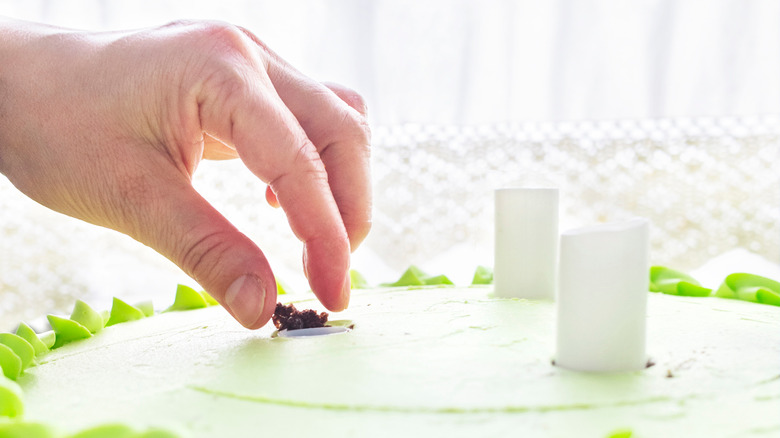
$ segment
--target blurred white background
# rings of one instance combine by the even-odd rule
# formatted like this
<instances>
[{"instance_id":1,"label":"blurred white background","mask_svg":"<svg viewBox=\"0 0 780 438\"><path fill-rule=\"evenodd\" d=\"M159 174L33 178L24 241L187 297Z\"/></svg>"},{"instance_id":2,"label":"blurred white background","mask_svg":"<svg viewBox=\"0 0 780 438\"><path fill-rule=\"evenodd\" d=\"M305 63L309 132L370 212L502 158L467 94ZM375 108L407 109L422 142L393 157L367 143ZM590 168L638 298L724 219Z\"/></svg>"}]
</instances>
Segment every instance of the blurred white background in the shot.
<instances>
[{"instance_id":1,"label":"blurred white background","mask_svg":"<svg viewBox=\"0 0 780 438\"><path fill-rule=\"evenodd\" d=\"M178 19L219 19L249 28L287 60L312 77L346 83L361 92L370 103L372 122L380 125L405 123L476 124L522 120L565 120L780 114L780 3L772 0L285 0L0 0L2 15L91 30L121 29L154 26Z\"/></svg>"},{"instance_id":2,"label":"blurred white background","mask_svg":"<svg viewBox=\"0 0 780 438\"><path fill-rule=\"evenodd\" d=\"M653 262L691 270L739 247L760 257L742 258L759 270L772 270L780 255L780 2L772 0L579 0L345 0L341 1L199 0L0 0L0 15L89 30L109 30L154 26L178 19L218 19L247 27L295 66L315 79L341 82L361 92L367 100L374 134L375 228L365 245L355 254L354 263L374 283L390 280L410 263L451 275L458 283L468 282L476 264L492 264L492 189L515 185L551 185L562 189L562 228L641 215L653 219ZM0 328L52 311L67 312L75 297L106 303L110 295L170 299L176 282L193 283L162 257L126 237L55 214L26 199L0 177ZM300 250L281 213L265 206L262 186L236 162L204 164L196 175L195 186L231 220L265 249L278 276L298 289L306 289L299 267ZM767 269L755 260L769 260Z\"/></svg>"}]
</instances>

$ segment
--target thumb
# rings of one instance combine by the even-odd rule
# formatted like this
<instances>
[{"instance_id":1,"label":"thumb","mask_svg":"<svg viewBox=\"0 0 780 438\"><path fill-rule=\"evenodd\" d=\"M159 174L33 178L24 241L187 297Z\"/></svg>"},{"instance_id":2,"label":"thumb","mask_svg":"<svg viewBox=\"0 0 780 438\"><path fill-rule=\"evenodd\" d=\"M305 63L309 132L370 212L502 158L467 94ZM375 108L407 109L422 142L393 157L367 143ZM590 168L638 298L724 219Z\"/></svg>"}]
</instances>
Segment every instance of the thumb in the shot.
<instances>
[{"instance_id":1,"label":"thumb","mask_svg":"<svg viewBox=\"0 0 780 438\"><path fill-rule=\"evenodd\" d=\"M230 314L244 326L251 329L260 328L269 321L274 311L276 300L276 283L268 262L260 249L201 197L188 182L178 178L169 178L175 180L156 186L150 201L148 196L140 206L140 211L135 216L132 236L166 256L200 284L211 295L227 309Z\"/></svg>"}]
</instances>

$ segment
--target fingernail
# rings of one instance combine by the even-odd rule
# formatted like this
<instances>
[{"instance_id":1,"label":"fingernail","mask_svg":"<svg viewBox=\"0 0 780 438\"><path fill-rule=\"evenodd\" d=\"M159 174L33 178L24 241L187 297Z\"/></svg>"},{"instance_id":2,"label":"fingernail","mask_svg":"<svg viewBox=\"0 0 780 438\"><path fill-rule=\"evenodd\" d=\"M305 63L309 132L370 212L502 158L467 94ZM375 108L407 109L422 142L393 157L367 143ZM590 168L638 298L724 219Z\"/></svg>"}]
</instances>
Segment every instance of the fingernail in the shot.
<instances>
[{"instance_id":1,"label":"fingernail","mask_svg":"<svg viewBox=\"0 0 780 438\"><path fill-rule=\"evenodd\" d=\"M351 291L351 283L349 271L346 276L345 281L342 288L342 301L345 309L347 307L350 299Z\"/></svg>"},{"instance_id":2,"label":"fingernail","mask_svg":"<svg viewBox=\"0 0 780 438\"><path fill-rule=\"evenodd\" d=\"M228 308L235 318L245 327L251 327L259 318L263 310L265 295L260 279L252 275L244 275L233 282L226 292L225 297L225 301Z\"/></svg>"},{"instance_id":3,"label":"fingernail","mask_svg":"<svg viewBox=\"0 0 780 438\"><path fill-rule=\"evenodd\" d=\"M308 246L304 243L302 261L304 274L306 279L308 280L309 278L308 265Z\"/></svg>"}]
</instances>

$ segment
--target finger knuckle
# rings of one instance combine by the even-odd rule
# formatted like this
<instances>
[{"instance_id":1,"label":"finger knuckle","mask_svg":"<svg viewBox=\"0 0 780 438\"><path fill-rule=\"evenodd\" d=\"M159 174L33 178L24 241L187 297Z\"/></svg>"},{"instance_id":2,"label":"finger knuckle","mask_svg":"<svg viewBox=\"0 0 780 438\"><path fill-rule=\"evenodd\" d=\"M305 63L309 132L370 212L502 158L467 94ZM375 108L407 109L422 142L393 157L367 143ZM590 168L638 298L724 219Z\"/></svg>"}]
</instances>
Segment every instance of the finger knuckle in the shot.
<instances>
[{"instance_id":1,"label":"finger knuckle","mask_svg":"<svg viewBox=\"0 0 780 438\"><path fill-rule=\"evenodd\" d=\"M362 114L365 114L367 106L365 101L361 94L354 90L350 89L345 89L341 91L342 95L342 99L351 107L355 109Z\"/></svg>"},{"instance_id":2,"label":"finger knuckle","mask_svg":"<svg viewBox=\"0 0 780 438\"><path fill-rule=\"evenodd\" d=\"M276 176L272 178L269 184L274 190L285 185L289 182L298 181L302 178L317 182L321 182L327 185L327 172L314 145L309 140L305 140L298 143L298 146L294 150L289 161L285 166L281 166Z\"/></svg>"},{"instance_id":3,"label":"finger knuckle","mask_svg":"<svg viewBox=\"0 0 780 438\"><path fill-rule=\"evenodd\" d=\"M305 139L297 149L292 164L293 168L298 169L317 180L327 180L327 174L319 154L313 144L309 141Z\"/></svg>"},{"instance_id":4,"label":"finger knuckle","mask_svg":"<svg viewBox=\"0 0 780 438\"><path fill-rule=\"evenodd\" d=\"M336 138L331 143L347 140L345 141L352 146L350 154L360 154L368 157L370 153L371 132L370 127L365 117L354 111L346 111L341 121L338 125L337 134L334 134Z\"/></svg>"},{"instance_id":5,"label":"finger knuckle","mask_svg":"<svg viewBox=\"0 0 780 438\"><path fill-rule=\"evenodd\" d=\"M181 249L180 261L182 269L198 281L209 278L213 278L215 274L220 261L231 248L229 236L223 231L209 231L190 241L186 246Z\"/></svg>"},{"instance_id":6,"label":"finger knuckle","mask_svg":"<svg viewBox=\"0 0 780 438\"><path fill-rule=\"evenodd\" d=\"M246 53L248 47L247 36L239 27L225 22L217 21L205 21L199 27L202 36L215 44L224 51L231 52Z\"/></svg>"},{"instance_id":7,"label":"finger knuckle","mask_svg":"<svg viewBox=\"0 0 780 438\"><path fill-rule=\"evenodd\" d=\"M321 132L315 135L317 141L321 142L323 146L330 146L331 144L343 142L360 143L370 143L371 132L367 120L359 113L349 108L339 108L328 117L329 124L323 128Z\"/></svg>"}]
</instances>

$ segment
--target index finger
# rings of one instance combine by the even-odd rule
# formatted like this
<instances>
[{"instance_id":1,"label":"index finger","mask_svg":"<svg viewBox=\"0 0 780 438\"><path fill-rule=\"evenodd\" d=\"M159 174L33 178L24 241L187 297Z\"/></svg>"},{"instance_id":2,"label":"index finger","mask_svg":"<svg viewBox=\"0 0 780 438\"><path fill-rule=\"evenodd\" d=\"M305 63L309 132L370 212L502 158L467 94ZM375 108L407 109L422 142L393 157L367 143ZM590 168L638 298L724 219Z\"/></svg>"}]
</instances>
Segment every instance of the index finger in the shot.
<instances>
[{"instance_id":1,"label":"index finger","mask_svg":"<svg viewBox=\"0 0 780 438\"><path fill-rule=\"evenodd\" d=\"M356 249L365 238L371 227L372 198L370 172L370 132L365 116L365 104L359 94L349 89L333 84L326 86L302 74L272 51L250 32L243 30L258 46L261 51L268 59L268 74L279 96L316 147L328 172L329 184L349 237L352 251Z\"/></svg>"},{"instance_id":2,"label":"index finger","mask_svg":"<svg viewBox=\"0 0 780 438\"><path fill-rule=\"evenodd\" d=\"M235 147L241 159L254 174L272 187L295 235L304 242L304 267L312 289L326 308L336 311L346 308L349 298L349 262L350 246L346 230L328 182L328 175L316 149L294 117L279 97L264 70L256 65L250 65L246 68L235 67L239 72L228 77L219 77L203 86L199 100L202 128Z\"/></svg>"}]
</instances>

